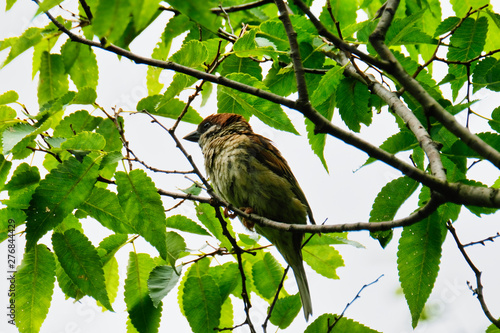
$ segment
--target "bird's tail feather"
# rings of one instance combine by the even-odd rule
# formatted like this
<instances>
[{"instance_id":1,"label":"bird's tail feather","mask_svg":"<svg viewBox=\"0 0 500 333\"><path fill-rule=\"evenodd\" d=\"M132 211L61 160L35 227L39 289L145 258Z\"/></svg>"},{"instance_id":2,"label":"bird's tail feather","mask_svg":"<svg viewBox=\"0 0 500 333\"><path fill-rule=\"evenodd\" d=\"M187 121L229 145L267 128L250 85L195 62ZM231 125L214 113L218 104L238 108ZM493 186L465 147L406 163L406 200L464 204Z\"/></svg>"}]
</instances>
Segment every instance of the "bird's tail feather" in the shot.
<instances>
[{"instance_id":1,"label":"bird's tail feather","mask_svg":"<svg viewBox=\"0 0 500 333\"><path fill-rule=\"evenodd\" d=\"M302 261L292 266L294 274L298 287L302 303L304 315L307 322L310 315L312 315L312 305L310 293L306 275Z\"/></svg>"}]
</instances>

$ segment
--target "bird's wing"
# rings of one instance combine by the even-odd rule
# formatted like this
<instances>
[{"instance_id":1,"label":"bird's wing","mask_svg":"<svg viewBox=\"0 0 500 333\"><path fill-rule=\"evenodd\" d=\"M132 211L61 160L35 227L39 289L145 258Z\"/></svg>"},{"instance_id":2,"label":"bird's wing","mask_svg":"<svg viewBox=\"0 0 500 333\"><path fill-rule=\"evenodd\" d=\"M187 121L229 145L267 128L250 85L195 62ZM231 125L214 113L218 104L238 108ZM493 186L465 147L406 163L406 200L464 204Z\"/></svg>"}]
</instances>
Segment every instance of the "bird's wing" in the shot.
<instances>
[{"instance_id":1,"label":"bird's wing","mask_svg":"<svg viewBox=\"0 0 500 333\"><path fill-rule=\"evenodd\" d=\"M292 186L293 192L302 203L306 206L309 219L312 224L316 224L313 217L312 211L303 192L285 159L282 156L278 149L272 144L270 140L258 134L253 133L247 136L253 141L257 141L252 146L252 155L256 157L261 163L265 165L276 174L287 179Z\"/></svg>"}]
</instances>

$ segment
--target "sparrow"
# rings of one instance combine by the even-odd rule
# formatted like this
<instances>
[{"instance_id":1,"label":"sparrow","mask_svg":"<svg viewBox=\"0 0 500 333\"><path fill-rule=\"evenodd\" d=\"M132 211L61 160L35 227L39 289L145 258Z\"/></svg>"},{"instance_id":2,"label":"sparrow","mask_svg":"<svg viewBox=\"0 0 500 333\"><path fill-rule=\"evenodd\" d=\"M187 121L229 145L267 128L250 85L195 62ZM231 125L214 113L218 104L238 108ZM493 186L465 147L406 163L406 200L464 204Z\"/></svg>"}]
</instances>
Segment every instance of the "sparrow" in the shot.
<instances>
[{"instance_id":1,"label":"sparrow","mask_svg":"<svg viewBox=\"0 0 500 333\"><path fill-rule=\"evenodd\" d=\"M310 222L315 224L311 209L304 194L285 159L270 140L258 134L254 133L249 123L240 115L227 113L209 115L199 125L195 131L186 135L184 139L198 143L202 150L206 171L216 194L224 200L248 213L253 213L275 221L293 224L306 224L308 216ZM251 231L255 226L255 231L269 240L278 250L293 270L301 298L304 314L306 321L312 313L312 306L309 288L304 268L301 249L304 235L299 233L284 232L279 230L253 223L242 218L243 224ZM229 214L226 207L225 216L234 217Z\"/></svg>"}]
</instances>

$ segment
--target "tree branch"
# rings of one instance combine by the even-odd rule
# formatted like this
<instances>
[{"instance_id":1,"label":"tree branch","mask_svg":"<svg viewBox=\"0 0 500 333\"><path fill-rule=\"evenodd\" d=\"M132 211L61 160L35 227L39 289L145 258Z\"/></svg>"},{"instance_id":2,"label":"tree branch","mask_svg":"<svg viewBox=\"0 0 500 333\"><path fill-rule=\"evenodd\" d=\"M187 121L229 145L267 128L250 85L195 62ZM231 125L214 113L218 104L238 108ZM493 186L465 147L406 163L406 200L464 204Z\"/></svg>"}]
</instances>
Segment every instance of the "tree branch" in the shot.
<instances>
[{"instance_id":1,"label":"tree branch","mask_svg":"<svg viewBox=\"0 0 500 333\"><path fill-rule=\"evenodd\" d=\"M388 0L380 19L379 23L369 38L370 42L381 58L387 62L380 64L380 68L391 74L413 97L417 99L427 113L437 119L446 128L452 133L462 140L465 144L485 158L498 168L500 168L500 152L497 151L456 121L455 117L445 110L412 76L408 74L397 60L385 43L385 35L390 25L399 4L399 0Z\"/></svg>"},{"instance_id":2,"label":"tree branch","mask_svg":"<svg viewBox=\"0 0 500 333\"><path fill-rule=\"evenodd\" d=\"M283 0L275 0L275 3L278 8L279 14L279 18L282 22L286 32L290 47L290 55L292 62L294 70L296 83L297 83L297 89L299 97L297 101L299 105L304 105L310 104L308 91L307 88L303 63L300 54L299 45L297 39L297 34L294 29L289 16L287 7Z\"/></svg>"},{"instance_id":3,"label":"tree branch","mask_svg":"<svg viewBox=\"0 0 500 333\"><path fill-rule=\"evenodd\" d=\"M466 252L458 237L455 229L450 221L448 221L446 226L452 235L461 253L465 260L476 276L476 280L477 288L472 290L477 297L477 298L480 303L482 309L488 319L498 328L500 328L500 320L497 320L491 313L488 308L484 299L482 282L481 281L481 276L482 272L476 267Z\"/></svg>"}]
</instances>

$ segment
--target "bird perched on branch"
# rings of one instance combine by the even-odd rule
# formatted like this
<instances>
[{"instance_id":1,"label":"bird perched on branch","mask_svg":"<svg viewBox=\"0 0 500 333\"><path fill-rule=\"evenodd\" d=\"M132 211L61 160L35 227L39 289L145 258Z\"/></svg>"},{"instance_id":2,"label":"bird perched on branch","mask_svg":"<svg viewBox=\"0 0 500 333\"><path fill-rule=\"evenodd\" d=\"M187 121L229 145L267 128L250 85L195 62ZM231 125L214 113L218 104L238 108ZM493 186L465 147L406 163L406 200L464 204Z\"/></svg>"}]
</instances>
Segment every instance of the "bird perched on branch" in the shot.
<instances>
[{"instance_id":1,"label":"bird perched on branch","mask_svg":"<svg viewBox=\"0 0 500 333\"><path fill-rule=\"evenodd\" d=\"M310 222L314 224L312 213L305 196L286 161L278 150L272 144L270 140L253 132L252 128L242 116L235 114L217 114L206 117L199 125L197 129L183 138L200 144L204 157L206 170L216 193L223 199L246 212L259 215L275 221L293 224L306 224L308 215ZM300 294L306 321L312 313L312 306L308 284L304 269L301 250L303 234L283 231L259 225L255 225L250 221L243 219L243 224L252 231L254 226L256 232L264 236L276 247L293 270ZM226 210L226 216L230 216Z\"/></svg>"}]
</instances>

